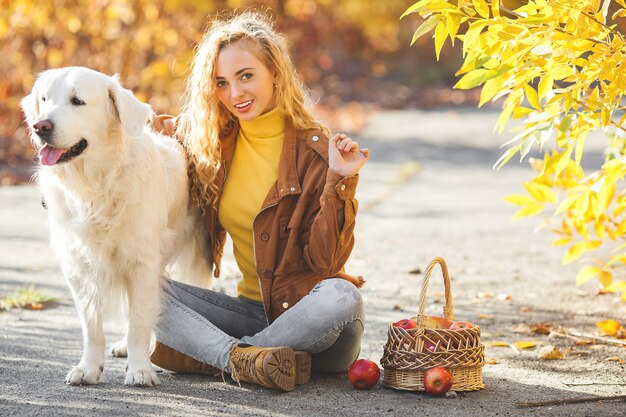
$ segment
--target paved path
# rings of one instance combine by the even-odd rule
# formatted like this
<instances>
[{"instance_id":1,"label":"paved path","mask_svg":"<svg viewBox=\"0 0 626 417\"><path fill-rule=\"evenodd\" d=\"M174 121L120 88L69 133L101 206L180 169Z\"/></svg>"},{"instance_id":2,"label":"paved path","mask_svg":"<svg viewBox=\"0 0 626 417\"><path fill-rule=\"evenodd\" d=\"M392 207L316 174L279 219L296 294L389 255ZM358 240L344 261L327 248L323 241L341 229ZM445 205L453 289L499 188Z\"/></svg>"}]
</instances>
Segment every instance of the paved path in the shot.
<instances>
[{"instance_id":1,"label":"paved path","mask_svg":"<svg viewBox=\"0 0 626 417\"><path fill-rule=\"evenodd\" d=\"M366 302L366 329L361 356L377 361L381 356L388 323L416 314L422 275L413 273L437 255L447 259L451 273L456 317L480 324L484 340L537 340L564 348L573 346L567 340L517 334L510 329L521 323L549 322L582 331L593 331L595 321L607 318L626 319L626 307L612 296L595 297L593 283L578 289L573 284L576 266L560 267L561 251L548 247L552 237L546 232L534 233L537 219L511 223L514 208L501 200L504 195L522 191L521 181L531 177L530 167L513 162L498 173L490 170L506 137L491 134L497 113L468 111L430 112L408 111L378 113L358 139L372 150L373 158L363 170L358 192L360 211L357 221L357 243L348 266L351 272L365 275L368 281L362 292ZM626 356L623 349L603 347L577 348L566 361L539 362L536 350L516 352L509 348L487 347L486 356L498 362L484 367L486 389L449 398L431 398L421 394L393 391L379 385L370 391L354 391L344 375L314 376L311 383L285 395L250 385L224 384L220 379L160 373L162 386L147 389L123 386L124 361L107 356L101 385L89 387L73 387L62 384L67 370L78 361L81 350L81 332L69 292L48 247L45 214L39 203L39 194L33 186L0 188L0 296L29 282L61 298L61 304L49 310L0 312L0 416L194 416L198 415L319 416L357 415L362 416L473 416L582 415L623 416L623 403L597 403L525 409L515 408L515 401L535 401L574 397L624 394L624 365L606 358ZM437 275L429 288L428 313L440 313L444 294ZM232 258L227 258L224 277L216 282L215 288L234 293L236 274ZM111 325L107 339L114 342L121 332ZM592 152L588 165L599 159L599 152Z\"/></svg>"}]
</instances>

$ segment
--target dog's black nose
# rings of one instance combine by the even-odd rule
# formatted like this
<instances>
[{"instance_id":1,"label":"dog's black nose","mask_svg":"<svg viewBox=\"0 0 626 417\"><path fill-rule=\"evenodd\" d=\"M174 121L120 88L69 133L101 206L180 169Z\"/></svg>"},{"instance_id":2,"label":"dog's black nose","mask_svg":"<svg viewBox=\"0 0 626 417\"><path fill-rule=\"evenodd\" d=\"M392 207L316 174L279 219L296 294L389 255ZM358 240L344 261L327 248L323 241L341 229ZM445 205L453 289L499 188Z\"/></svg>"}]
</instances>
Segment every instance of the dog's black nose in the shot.
<instances>
[{"instance_id":1,"label":"dog's black nose","mask_svg":"<svg viewBox=\"0 0 626 417\"><path fill-rule=\"evenodd\" d=\"M38 122L33 125L33 129L38 136L46 142L50 140L54 125L52 121L48 119L46 119Z\"/></svg>"}]
</instances>

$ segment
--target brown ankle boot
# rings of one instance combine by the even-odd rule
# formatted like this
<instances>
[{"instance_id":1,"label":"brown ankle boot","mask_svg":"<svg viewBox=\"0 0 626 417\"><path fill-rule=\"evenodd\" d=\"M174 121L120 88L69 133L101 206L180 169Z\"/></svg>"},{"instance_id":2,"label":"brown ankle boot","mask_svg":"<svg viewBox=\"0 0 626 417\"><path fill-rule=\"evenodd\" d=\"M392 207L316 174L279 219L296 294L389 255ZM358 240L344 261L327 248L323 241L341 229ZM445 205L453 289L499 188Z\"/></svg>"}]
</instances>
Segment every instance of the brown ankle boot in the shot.
<instances>
[{"instance_id":1,"label":"brown ankle boot","mask_svg":"<svg viewBox=\"0 0 626 417\"><path fill-rule=\"evenodd\" d=\"M310 353L305 351L294 351L295 355L295 364L296 376L295 385L307 384L310 380L311 374L311 368L312 362Z\"/></svg>"},{"instance_id":2,"label":"brown ankle boot","mask_svg":"<svg viewBox=\"0 0 626 417\"><path fill-rule=\"evenodd\" d=\"M292 391L296 382L296 357L294 351L289 347L260 347L244 344L233 345L230 355L230 363L229 367L233 378L236 382L243 381L250 382L273 389L284 391Z\"/></svg>"},{"instance_id":3,"label":"brown ankle boot","mask_svg":"<svg viewBox=\"0 0 626 417\"><path fill-rule=\"evenodd\" d=\"M201 362L191 357L169 347L157 341L150 357L152 363L162 368L173 372L217 376L221 375L222 371L221 370L206 363Z\"/></svg>"}]
</instances>

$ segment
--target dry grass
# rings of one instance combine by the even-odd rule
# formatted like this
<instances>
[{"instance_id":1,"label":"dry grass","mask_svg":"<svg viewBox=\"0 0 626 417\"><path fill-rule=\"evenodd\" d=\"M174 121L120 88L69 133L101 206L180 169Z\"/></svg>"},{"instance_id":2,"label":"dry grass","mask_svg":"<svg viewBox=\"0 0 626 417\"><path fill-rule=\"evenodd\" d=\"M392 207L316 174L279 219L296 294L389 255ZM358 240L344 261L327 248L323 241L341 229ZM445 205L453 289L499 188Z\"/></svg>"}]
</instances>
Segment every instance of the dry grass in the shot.
<instances>
[{"instance_id":1,"label":"dry grass","mask_svg":"<svg viewBox=\"0 0 626 417\"><path fill-rule=\"evenodd\" d=\"M13 294L3 297L0 301L0 310L6 310L14 308L19 308L35 310L41 310L57 302L58 298L46 294L35 288L34 284L26 285L15 290Z\"/></svg>"}]
</instances>

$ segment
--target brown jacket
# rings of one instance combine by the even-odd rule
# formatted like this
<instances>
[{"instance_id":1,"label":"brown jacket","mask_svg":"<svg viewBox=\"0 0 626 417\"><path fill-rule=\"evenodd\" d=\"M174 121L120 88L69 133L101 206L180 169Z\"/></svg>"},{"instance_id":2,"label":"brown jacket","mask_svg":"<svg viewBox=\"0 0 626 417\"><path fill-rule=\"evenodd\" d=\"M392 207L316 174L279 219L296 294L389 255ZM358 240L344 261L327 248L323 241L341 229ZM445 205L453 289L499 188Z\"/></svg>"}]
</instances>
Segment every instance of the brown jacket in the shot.
<instances>
[{"instance_id":1,"label":"brown jacket","mask_svg":"<svg viewBox=\"0 0 626 417\"><path fill-rule=\"evenodd\" d=\"M287 121L285 128L284 142L279 162L278 178L266 197L261 210L254 219L253 226L256 266L266 315L270 323L307 294L321 280L338 275L353 281L342 271L354 245L354 231L357 202L354 197L359 176L344 177L328 168L328 138L321 130L297 130ZM209 233L212 238L212 246L215 265L215 276L219 276L226 233L219 223L215 211L209 210ZM217 181L220 197L224 182L232 161L238 130L237 126L222 138L222 165Z\"/></svg>"}]
</instances>

